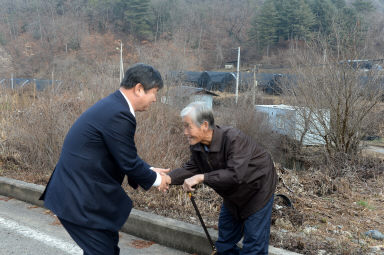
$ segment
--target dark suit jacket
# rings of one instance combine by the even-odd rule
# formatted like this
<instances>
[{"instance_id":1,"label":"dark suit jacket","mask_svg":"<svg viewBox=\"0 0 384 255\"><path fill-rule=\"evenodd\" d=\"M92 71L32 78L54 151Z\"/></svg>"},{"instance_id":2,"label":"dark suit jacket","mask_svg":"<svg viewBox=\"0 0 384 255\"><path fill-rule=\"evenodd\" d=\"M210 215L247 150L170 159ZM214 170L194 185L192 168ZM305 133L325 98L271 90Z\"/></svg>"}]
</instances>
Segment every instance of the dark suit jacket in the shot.
<instances>
[{"instance_id":1,"label":"dark suit jacket","mask_svg":"<svg viewBox=\"0 0 384 255\"><path fill-rule=\"evenodd\" d=\"M184 164L182 168L176 169L170 173L172 184L178 185L183 184L185 179L197 174L204 173L204 183L211 187L220 195L224 198L224 203L234 217L243 220L264 207L273 196L277 182L277 176L272 159L269 153L255 142L252 138L243 133L239 130L231 127L224 127L216 126L213 131L213 136L208 152L204 149L202 144L198 143L190 147L191 153L190 160Z\"/></svg>"},{"instance_id":2,"label":"dark suit jacket","mask_svg":"<svg viewBox=\"0 0 384 255\"><path fill-rule=\"evenodd\" d=\"M127 102L120 91L116 92L101 100L91 107L80 116L70 129L64 141L60 158L41 198L44 200L44 205L59 217L73 223L91 228L115 231L119 230L126 220L132 208L132 202L121 186L124 176L127 175L130 185L135 187L139 185L146 190L152 186L156 179L156 173L149 169L150 166L137 155L134 139L136 124L135 118L131 113Z\"/></svg>"}]
</instances>

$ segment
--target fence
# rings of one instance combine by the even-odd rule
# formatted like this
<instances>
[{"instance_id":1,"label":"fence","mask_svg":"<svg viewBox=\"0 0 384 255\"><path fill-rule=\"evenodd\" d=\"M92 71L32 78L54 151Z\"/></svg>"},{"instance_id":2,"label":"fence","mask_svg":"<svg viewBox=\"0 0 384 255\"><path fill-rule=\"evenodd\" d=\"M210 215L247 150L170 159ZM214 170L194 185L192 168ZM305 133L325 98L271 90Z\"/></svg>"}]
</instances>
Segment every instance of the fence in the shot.
<instances>
[{"instance_id":1,"label":"fence","mask_svg":"<svg viewBox=\"0 0 384 255\"><path fill-rule=\"evenodd\" d=\"M0 87L2 88L15 89L19 89L31 87L37 90L38 91L42 91L48 88L58 88L62 83L61 81L57 80L50 80L36 79L16 78L4 79L0 78Z\"/></svg>"}]
</instances>

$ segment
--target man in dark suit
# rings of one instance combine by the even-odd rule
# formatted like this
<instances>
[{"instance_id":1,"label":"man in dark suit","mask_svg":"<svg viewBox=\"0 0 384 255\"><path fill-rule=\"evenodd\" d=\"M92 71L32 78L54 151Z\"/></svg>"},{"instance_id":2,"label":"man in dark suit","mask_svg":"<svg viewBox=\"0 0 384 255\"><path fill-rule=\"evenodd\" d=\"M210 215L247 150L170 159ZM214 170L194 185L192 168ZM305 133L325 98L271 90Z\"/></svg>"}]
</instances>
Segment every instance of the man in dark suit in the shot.
<instances>
[{"instance_id":1,"label":"man in dark suit","mask_svg":"<svg viewBox=\"0 0 384 255\"><path fill-rule=\"evenodd\" d=\"M118 239L119 241L118 231L125 222L132 208L132 202L121 186L125 175L128 177L128 183L135 188L139 186L146 190L157 185L160 191L165 191L169 188L170 178L165 173L170 169L152 168L138 156L134 140L134 136L136 127L135 112L147 110L151 103L156 101L156 92L164 86L160 73L151 66L143 64L137 64L127 70L119 90L102 99L83 113L72 126L64 141L60 158L41 198L44 202L45 207L55 213L66 230L87 255L99 255L119 254Z\"/></svg>"}]
</instances>

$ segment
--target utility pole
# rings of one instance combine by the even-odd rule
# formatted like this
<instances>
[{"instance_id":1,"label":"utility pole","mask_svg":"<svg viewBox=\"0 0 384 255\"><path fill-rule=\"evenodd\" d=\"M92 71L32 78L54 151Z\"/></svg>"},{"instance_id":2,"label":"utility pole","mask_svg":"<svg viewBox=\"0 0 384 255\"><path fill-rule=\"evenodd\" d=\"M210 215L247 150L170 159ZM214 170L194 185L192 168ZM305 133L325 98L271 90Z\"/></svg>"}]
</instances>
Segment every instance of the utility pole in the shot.
<instances>
[{"instance_id":1,"label":"utility pole","mask_svg":"<svg viewBox=\"0 0 384 255\"><path fill-rule=\"evenodd\" d=\"M252 95L252 101L253 107L254 107L256 96L257 82L256 78L256 74L257 68L255 64L254 68L253 73L254 71L254 85L252 91L253 92Z\"/></svg>"},{"instance_id":2,"label":"utility pole","mask_svg":"<svg viewBox=\"0 0 384 255\"><path fill-rule=\"evenodd\" d=\"M240 60L240 47L238 47L238 52L237 67L236 85L236 106L238 102L238 96L239 80L239 76Z\"/></svg>"},{"instance_id":3,"label":"utility pole","mask_svg":"<svg viewBox=\"0 0 384 255\"><path fill-rule=\"evenodd\" d=\"M120 83L121 83L124 77L124 73L123 62L123 57L122 50L123 52L122 46L122 42L120 41L121 44L120 47L121 45L120 50Z\"/></svg>"},{"instance_id":4,"label":"utility pole","mask_svg":"<svg viewBox=\"0 0 384 255\"><path fill-rule=\"evenodd\" d=\"M35 101L36 99L36 90L37 84L36 83L36 79L34 79L34 88L33 86L34 90L33 100Z\"/></svg>"},{"instance_id":5,"label":"utility pole","mask_svg":"<svg viewBox=\"0 0 384 255\"><path fill-rule=\"evenodd\" d=\"M324 71L327 61L327 51L328 50L324 49L323 54L323 69Z\"/></svg>"},{"instance_id":6,"label":"utility pole","mask_svg":"<svg viewBox=\"0 0 384 255\"><path fill-rule=\"evenodd\" d=\"M52 82L52 92L54 92L55 88L54 87L55 83L54 85L54 67L52 70L52 78L51 76Z\"/></svg>"}]
</instances>

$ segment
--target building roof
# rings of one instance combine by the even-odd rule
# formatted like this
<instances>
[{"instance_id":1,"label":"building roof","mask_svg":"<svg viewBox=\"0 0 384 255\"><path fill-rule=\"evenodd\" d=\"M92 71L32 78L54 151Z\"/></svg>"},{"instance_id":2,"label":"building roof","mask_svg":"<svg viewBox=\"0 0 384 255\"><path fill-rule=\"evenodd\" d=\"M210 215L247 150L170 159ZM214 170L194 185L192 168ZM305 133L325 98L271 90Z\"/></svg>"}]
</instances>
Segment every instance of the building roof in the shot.
<instances>
[{"instance_id":1,"label":"building roof","mask_svg":"<svg viewBox=\"0 0 384 255\"><path fill-rule=\"evenodd\" d=\"M259 107L272 108L282 109L295 110L295 107L288 105L281 104L279 105L255 105L255 107Z\"/></svg>"},{"instance_id":2,"label":"building roof","mask_svg":"<svg viewBox=\"0 0 384 255\"><path fill-rule=\"evenodd\" d=\"M180 96L182 95L185 96L198 95L202 95L219 96L219 95L207 90L203 88L200 88L188 86L179 86L174 88L173 93Z\"/></svg>"}]
</instances>

